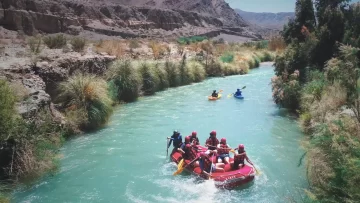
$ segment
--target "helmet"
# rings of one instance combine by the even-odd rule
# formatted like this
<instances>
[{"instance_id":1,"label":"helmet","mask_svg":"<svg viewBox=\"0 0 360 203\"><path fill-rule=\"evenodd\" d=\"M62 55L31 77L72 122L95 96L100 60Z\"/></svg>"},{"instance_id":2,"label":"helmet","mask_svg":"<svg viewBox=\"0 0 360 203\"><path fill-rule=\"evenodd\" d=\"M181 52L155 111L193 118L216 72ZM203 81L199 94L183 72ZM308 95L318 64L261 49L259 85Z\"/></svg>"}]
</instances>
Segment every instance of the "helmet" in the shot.
<instances>
[{"instance_id":1,"label":"helmet","mask_svg":"<svg viewBox=\"0 0 360 203\"><path fill-rule=\"evenodd\" d=\"M221 141L220 142L224 144L226 144L226 138L221 138Z\"/></svg>"},{"instance_id":2,"label":"helmet","mask_svg":"<svg viewBox=\"0 0 360 203\"><path fill-rule=\"evenodd\" d=\"M239 144L238 149L240 149L244 150L244 145L243 144Z\"/></svg>"},{"instance_id":3,"label":"helmet","mask_svg":"<svg viewBox=\"0 0 360 203\"><path fill-rule=\"evenodd\" d=\"M187 148L191 148L191 145L190 144L186 144L185 147Z\"/></svg>"},{"instance_id":4,"label":"helmet","mask_svg":"<svg viewBox=\"0 0 360 203\"><path fill-rule=\"evenodd\" d=\"M185 139L185 143L190 143L190 136L186 136Z\"/></svg>"},{"instance_id":5,"label":"helmet","mask_svg":"<svg viewBox=\"0 0 360 203\"><path fill-rule=\"evenodd\" d=\"M177 131L179 130L174 130L173 133L175 135L179 135L181 133Z\"/></svg>"},{"instance_id":6,"label":"helmet","mask_svg":"<svg viewBox=\"0 0 360 203\"><path fill-rule=\"evenodd\" d=\"M216 137L216 131L214 130L210 132L210 135L215 135Z\"/></svg>"},{"instance_id":7,"label":"helmet","mask_svg":"<svg viewBox=\"0 0 360 203\"><path fill-rule=\"evenodd\" d=\"M198 132L194 131L192 132L192 136L195 136L196 138L197 133Z\"/></svg>"},{"instance_id":8,"label":"helmet","mask_svg":"<svg viewBox=\"0 0 360 203\"><path fill-rule=\"evenodd\" d=\"M216 91L217 90L213 90L214 94Z\"/></svg>"},{"instance_id":9,"label":"helmet","mask_svg":"<svg viewBox=\"0 0 360 203\"><path fill-rule=\"evenodd\" d=\"M240 91L240 89L237 89L237 91Z\"/></svg>"}]
</instances>

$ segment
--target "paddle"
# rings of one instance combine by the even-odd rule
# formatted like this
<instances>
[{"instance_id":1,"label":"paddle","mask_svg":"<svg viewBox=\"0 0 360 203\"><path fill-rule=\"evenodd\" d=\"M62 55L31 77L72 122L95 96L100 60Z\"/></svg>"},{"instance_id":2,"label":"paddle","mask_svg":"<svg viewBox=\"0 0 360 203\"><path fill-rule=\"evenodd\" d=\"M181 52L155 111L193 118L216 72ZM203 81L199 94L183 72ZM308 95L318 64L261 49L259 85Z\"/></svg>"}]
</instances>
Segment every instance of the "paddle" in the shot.
<instances>
[{"instance_id":1,"label":"paddle","mask_svg":"<svg viewBox=\"0 0 360 203\"><path fill-rule=\"evenodd\" d=\"M175 173L174 171L174 175L173 173L174 176L179 174L182 173L182 172L186 167L191 165L193 163L198 159L198 157L193 160L188 164L185 165L185 167L183 163L182 165L180 169L179 166L181 161L179 162L178 169ZM182 159L183 162L184 164L184 161L183 161L184 159Z\"/></svg>"},{"instance_id":2,"label":"paddle","mask_svg":"<svg viewBox=\"0 0 360 203\"><path fill-rule=\"evenodd\" d=\"M168 155L168 149L170 146L169 147L169 142L170 138L167 137L167 144L166 148L167 146L166 153L166 158Z\"/></svg>"},{"instance_id":3,"label":"paddle","mask_svg":"<svg viewBox=\"0 0 360 203\"><path fill-rule=\"evenodd\" d=\"M233 93L232 93L227 96L230 97L231 97L235 94ZM245 86L240 89L242 90L246 88L247 87Z\"/></svg>"}]
</instances>

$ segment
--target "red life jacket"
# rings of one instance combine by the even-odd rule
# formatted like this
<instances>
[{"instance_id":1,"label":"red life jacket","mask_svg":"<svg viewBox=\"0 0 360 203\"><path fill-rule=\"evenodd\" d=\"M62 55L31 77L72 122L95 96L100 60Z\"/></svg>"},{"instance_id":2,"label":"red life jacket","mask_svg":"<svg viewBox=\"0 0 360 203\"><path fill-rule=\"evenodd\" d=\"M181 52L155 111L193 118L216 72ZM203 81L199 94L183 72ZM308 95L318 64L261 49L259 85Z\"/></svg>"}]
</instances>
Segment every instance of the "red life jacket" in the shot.
<instances>
[{"instance_id":1,"label":"red life jacket","mask_svg":"<svg viewBox=\"0 0 360 203\"><path fill-rule=\"evenodd\" d=\"M238 151L238 155L235 155L234 158L234 169L238 169L238 165L240 164L244 164L245 156L246 155L241 155L241 154L246 152L244 151L242 152Z\"/></svg>"},{"instance_id":2,"label":"red life jacket","mask_svg":"<svg viewBox=\"0 0 360 203\"><path fill-rule=\"evenodd\" d=\"M193 143L195 145L200 145L199 140L197 137L192 137L191 135L191 139L190 143Z\"/></svg>"},{"instance_id":3,"label":"red life jacket","mask_svg":"<svg viewBox=\"0 0 360 203\"><path fill-rule=\"evenodd\" d=\"M208 138L206 141L207 146L208 145L215 146L213 147L208 147L208 149L213 150L215 150L217 145L219 144L219 140L217 138L213 139L212 138Z\"/></svg>"},{"instance_id":4,"label":"red life jacket","mask_svg":"<svg viewBox=\"0 0 360 203\"><path fill-rule=\"evenodd\" d=\"M224 154L228 154L230 150L229 149L227 145L228 144L220 144L220 148L217 149L219 155Z\"/></svg>"},{"instance_id":5,"label":"red life jacket","mask_svg":"<svg viewBox=\"0 0 360 203\"><path fill-rule=\"evenodd\" d=\"M204 170L208 172L210 172L210 171L212 164L211 160L207 157L203 158L202 158L204 162Z\"/></svg>"},{"instance_id":6,"label":"red life jacket","mask_svg":"<svg viewBox=\"0 0 360 203\"><path fill-rule=\"evenodd\" d=\"M197 154L195 150L191 147L189 148L185 148L185 154L183 156L185 157L183 158L191 161L194 160L197 156Z\"/></svg>"}]
</instances>

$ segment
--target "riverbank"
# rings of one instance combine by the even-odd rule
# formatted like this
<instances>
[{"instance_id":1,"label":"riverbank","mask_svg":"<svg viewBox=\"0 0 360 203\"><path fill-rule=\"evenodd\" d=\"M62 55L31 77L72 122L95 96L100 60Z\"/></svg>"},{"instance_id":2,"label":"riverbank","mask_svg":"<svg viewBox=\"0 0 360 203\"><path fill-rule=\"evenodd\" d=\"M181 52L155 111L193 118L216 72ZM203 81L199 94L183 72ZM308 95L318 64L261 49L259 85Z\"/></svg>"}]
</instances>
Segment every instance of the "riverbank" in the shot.
<instances>
[{"instance_id":1,"label":"riverbank","mask_svg":"<svg viewBox=\"0 0 360 203\"><path fill-rule=\"evenodd\" d=\"M227 44L223 42L215 41L192 42L187 45L163 42L127 40L90 42L75 38L70 40L60 34L44 38L38 37L28 39L25 47L20 43L18 48L23 47L27 54L20 55L19 52L7 52L12 48L7 46L5 52L10 62L1 71L3 87L1 101L10 98L4 107L5 111L1 113L3 119L10 122L4 122L6 132L2 132L1 145L5 148L0 152L7 158L2 161L2 176L9 177L14 180L20 180L25 177L37 177L50 170L57 170L57 151L67 137L83 132L91 131L101 128L105 125L112 114L114 105L124 102L134 101L140 96L152 95L156 92L164 90L170 87L175 87L203 81L208 77L215 77L239 74L246 74L250 68L258 67L261 61L271 61L274 57L274 53L256 44ZM21 58L17 64L11 63L13 55ZM22 159L25 155L31 159ZM152 53L145 56L141 53ZM126 44L129 49L123 49Z\"/></svg>"},{"instance_id":2,"label":"riverbank","mask_svg":"<svg viewBox=\"0 0 360 203\"><path fill-rule=\"evenodd\" d=\"M360 17L360 2L349 5L344 1L340 1L334 4L316 2L315 12L311 1L300 1L296 5L296 11L297 15L294 21L285 26L283 36L288 46L282 55L278 56L275 61L275 67L276 76L272 77L273 99L278 105L297 113L300 117L300 124L306 136L304 141L307 152L307 172L311 190L307 192L309 202L358 202L360 198L359 170L360 150L360 77L359 71L360 59L360 49L359 26L357 21Z\"/></svg>"}]
</instances>

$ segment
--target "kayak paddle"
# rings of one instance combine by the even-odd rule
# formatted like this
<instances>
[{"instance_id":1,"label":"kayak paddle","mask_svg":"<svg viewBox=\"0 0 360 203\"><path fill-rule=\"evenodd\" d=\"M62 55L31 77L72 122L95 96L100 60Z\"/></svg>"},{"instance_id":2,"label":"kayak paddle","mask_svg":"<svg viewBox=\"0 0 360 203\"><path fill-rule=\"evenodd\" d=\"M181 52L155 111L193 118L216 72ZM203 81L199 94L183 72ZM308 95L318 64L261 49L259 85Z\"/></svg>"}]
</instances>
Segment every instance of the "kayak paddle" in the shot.
<instances>
[{"instance_id":1,"label":"kayak paddle","mask_svg":"<svg viewBox=\"0 0 360 203\"><path fill-rule=\"evenodd\" d=\"M168 156L168 152L169 144L169 138L167 138L167 144L166 148L167 146L166 153L166 158Z\"/></svg>"}]
</instances>

